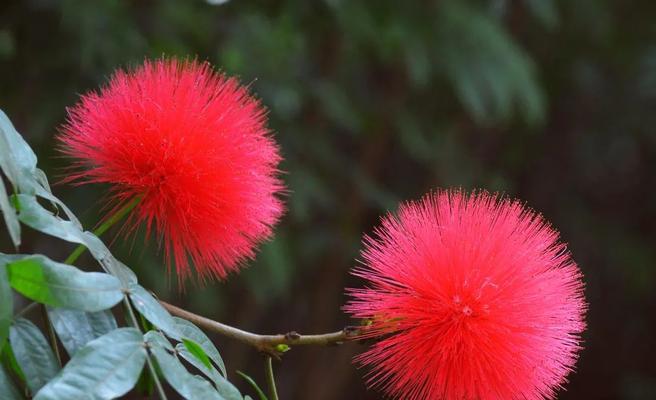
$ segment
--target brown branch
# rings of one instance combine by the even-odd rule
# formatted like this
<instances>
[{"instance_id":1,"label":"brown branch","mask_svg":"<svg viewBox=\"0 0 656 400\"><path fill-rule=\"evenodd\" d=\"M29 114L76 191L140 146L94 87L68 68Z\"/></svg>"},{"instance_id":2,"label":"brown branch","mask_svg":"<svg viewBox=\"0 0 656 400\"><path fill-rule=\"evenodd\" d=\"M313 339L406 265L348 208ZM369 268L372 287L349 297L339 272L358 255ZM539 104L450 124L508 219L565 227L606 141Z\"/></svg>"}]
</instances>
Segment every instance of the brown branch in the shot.
<instances>
[{"instance_id":1,"label":"brown branch","mask_svg":"<svg viewBox=\"0 0 656 400\"><path fill-rule=\"evenodd\" d=\"M338 345L344 342L358 340L363 327L349 326L340 331L330 333L313 335L302 335L294 331L289 332L285 334L269 335L261 335L242 330L198 315L160 300L161 305L168 310L171 314L188 320L196 325L205 329L236 340L256 348L259 351L279 358L286 349L280 347L280 345L294 346L305 345L314 345L319 346Z\"/></svg>"}]
</instances>

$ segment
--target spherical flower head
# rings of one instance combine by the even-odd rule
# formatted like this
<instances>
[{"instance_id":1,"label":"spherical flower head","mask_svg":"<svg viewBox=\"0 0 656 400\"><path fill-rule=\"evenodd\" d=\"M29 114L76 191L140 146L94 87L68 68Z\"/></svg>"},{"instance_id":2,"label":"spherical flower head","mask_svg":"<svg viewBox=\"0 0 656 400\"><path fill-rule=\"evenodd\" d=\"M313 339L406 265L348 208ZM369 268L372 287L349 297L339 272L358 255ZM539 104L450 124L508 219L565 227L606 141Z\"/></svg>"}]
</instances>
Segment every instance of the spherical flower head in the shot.
<instances>
[{"instance_id":1,"label":"spherical flower head","mask_svg":"<svg viewBox=\"0 0 656 400\"><path fill-rule=\"evenodd\" d=\"M581 273L554 231L543 218L516 202L485 193L467 194L460 191L431 193L419 201L402 205L396 216L388 215L372 237L366 237L362 265L354 270L354 274L366 280L366 288L349 290L352 300L344 308L354 316L371 320L371 325L363 335L380 339L357 359L361 364L371 366L368 382L393 397L406 400L470 400L513 399L532 400L553 398L556 390L566 382L566 376L573 368L580 346L586 307Z\"/></svg>"},{"instance_id":2,"label":"spherical flower head","mask_svg":"<svg viewBox=\"0 0 656 400\"><path fill-rule=\"evenodd\" d=\"M103 183L111 185L110 196L115 210L137 197L141 199L132 213L128 223L132 230L142 223L148 236L155 234L163 245L168 267L174 262L181 281L192 273L192 264L199 278L224 278L229 272L237 270L244 259L253 258L255 246L270 236L274 226L284 209L278 195L283 187L278 177L279 150L266 126L265 109L237 81L213 70L208 63L162 59L147 62L133 70L118 70L100 91L84 94L78 104L68 110L68 118L58 137L61 151L76 160L66 181L80 183Z\"/></svg>"}]
</instances>

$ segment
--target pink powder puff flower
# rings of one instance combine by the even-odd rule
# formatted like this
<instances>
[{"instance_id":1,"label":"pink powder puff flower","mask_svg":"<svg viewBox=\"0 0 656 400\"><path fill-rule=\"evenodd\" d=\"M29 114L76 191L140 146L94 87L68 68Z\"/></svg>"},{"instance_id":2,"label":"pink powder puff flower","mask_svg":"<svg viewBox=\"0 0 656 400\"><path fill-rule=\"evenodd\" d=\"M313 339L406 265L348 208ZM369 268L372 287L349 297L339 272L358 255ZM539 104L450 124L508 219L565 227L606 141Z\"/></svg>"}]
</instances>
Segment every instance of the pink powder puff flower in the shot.
<instances>
[{"instance_id":1,"label":"pink powder puff flower","mask_svg":"<svg viewBox=\"0 0 656 400\"><path fill-rule=\"evenodd\" d=\"M116 72L102 90L84 95L78 104L68 110L68 121L63 125L59 138L61 151L76 160L67 181L80 184L105 183L110 185L112 203L116 210L136 197L141 197L128 222L132 230L143 222L148 236L154 232L163 244L168 267L174 261L180 281L189 276L193 265L199 278L225 278L228 273L238 269L241 261L254 256L254 247L271 236L272 228L283 212L283 205L277 196L284 187L278 177L279 149L266 126L265 109L237 81L213 70L209 63L162 59L154 61L147 61L136 69Z\"/></svg>"},{"instance_id":2,"label":"pink powder puff flower","mask_svg":"<svg viewBox=\"0 0 656 400\"><path fill-rule=\"evenodd\" d=\"M387 215L373 237L365 237L364 263L352 272L366 281L367 287L348 291L352 298L345 308L353 317L369 319L372 323L365 336L379 338L378 342L357 358L358 362L372 368L367 382L393 397L408 400L473 400L512 399L533 400L553 398L573 368L580 348L586 305L583 295L582 275L557 233L542 217L517 202L486 193L468 194L458 191L431 193L419 201L402 205L396 216Z\"/></svg>"}]
</instances>

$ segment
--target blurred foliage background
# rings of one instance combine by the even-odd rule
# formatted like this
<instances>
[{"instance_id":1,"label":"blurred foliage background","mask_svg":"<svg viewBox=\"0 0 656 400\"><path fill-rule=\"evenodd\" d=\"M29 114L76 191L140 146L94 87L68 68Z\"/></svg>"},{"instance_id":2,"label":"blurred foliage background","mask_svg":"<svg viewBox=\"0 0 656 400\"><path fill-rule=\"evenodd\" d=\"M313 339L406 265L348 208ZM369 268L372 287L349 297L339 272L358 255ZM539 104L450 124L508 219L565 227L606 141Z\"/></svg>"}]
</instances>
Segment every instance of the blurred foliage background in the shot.
<instances>
[{"instance_id":1,"label":"blurred foliage background","mask_svg":"<svg viewBox=\"0 0 656 400\"><path fill-rule=\"evenodd\" d=\"M0 4L0 104L40 156L40 165L55 182L67 164L54 150L53 134L80 93L99 87L116 67L137 64L147 57L195 56L243 79L269 108L270 126L276 133L285 158L288 212L276 230L275 239L264 246L247 270L227 281L178 292L175 277L166 279L156 245L145 246L139 237L127 243L115 240L112 247L139 273L141 280L161 297L205 315L260 333L331 331L351 323L339 309L345 300L344 288L362 284L347 273L358 257L362 234L370 232L385 212L436 187L486 188L523 199L558 227L585 274L590 307L584 352L560 399L656 399L656 86L656 3L649 1L575 0L396 1L392 0L172 1L3 0ZM381 394L365 390L362 371L350 364L362 345L351 344L335 348L293 348L276 367L282 399L377 399ZM92 228L98 220L103 198L98 187L71 188L59 184L54 190ZM262 383L263 359L248 347L215 337L230 370L244 370ZM63 260L71 248L33 233L26 237L21 252L41 252ZM12 251L9 241L2 239L2 251Z\"/></svg>"}]
</instances>

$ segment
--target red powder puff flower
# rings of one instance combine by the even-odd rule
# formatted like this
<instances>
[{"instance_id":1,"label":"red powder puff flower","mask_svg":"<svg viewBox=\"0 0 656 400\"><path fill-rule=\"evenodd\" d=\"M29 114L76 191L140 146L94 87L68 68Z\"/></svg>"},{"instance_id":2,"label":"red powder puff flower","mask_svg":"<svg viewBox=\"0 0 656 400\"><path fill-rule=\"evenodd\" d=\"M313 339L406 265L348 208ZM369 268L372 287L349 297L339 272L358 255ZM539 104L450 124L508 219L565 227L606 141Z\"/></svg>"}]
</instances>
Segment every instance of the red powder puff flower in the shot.
<instances>
[{"instance_id":1,"label":"red powder puff flower","mask_svg":"<svg viewBox=\"0 0 656 400\"><path fill-rule=\"evenodd\" d=\"M111 197L116 210L136 197L142 198L128 221L132 230L140 223L145 223L147 236L154 232L164 243L167 265L175 262L179 279L188 277L192 262L200 279L211 277L220 278L237 269L241 260L253 257L255 245L268 238L284 207L276 196L283 187L277 176L280 157L278 148L265 125L265 109L236 80L214 71L209 64L192 61L160 60L148 62L134 70L115 72L108 85L96 93L85 94L76 106L68 110L68 119L59 137L63 153L76 159L72 175L65 180L80 183L107 183L111 185Z\"/></svg>"},{"instance_id":2,"label":"red powder puff flower","mask_svg":"<svg viewBox=\"0 0 656 400\"><path fill-rule=\"evenodd\" d=\"M556 390L563 385L576 360L580 345L586 307L583 295L582 274L555 232L542 217L523 207L520 203L484 193L470 195L456 191L427 195L423 200L402 205L397 217L387 216L373 238L365 237L364 264L353 272L368 282L368 288L349 290L353 300L344 308L356 317L369 319L373 323L365 336L382 338L369 350L356 359L362 364L372 366L368 381L393 397L409 400L461 400L518 399L527 400L553 398Z\"/></svg>"}]
</instances>

